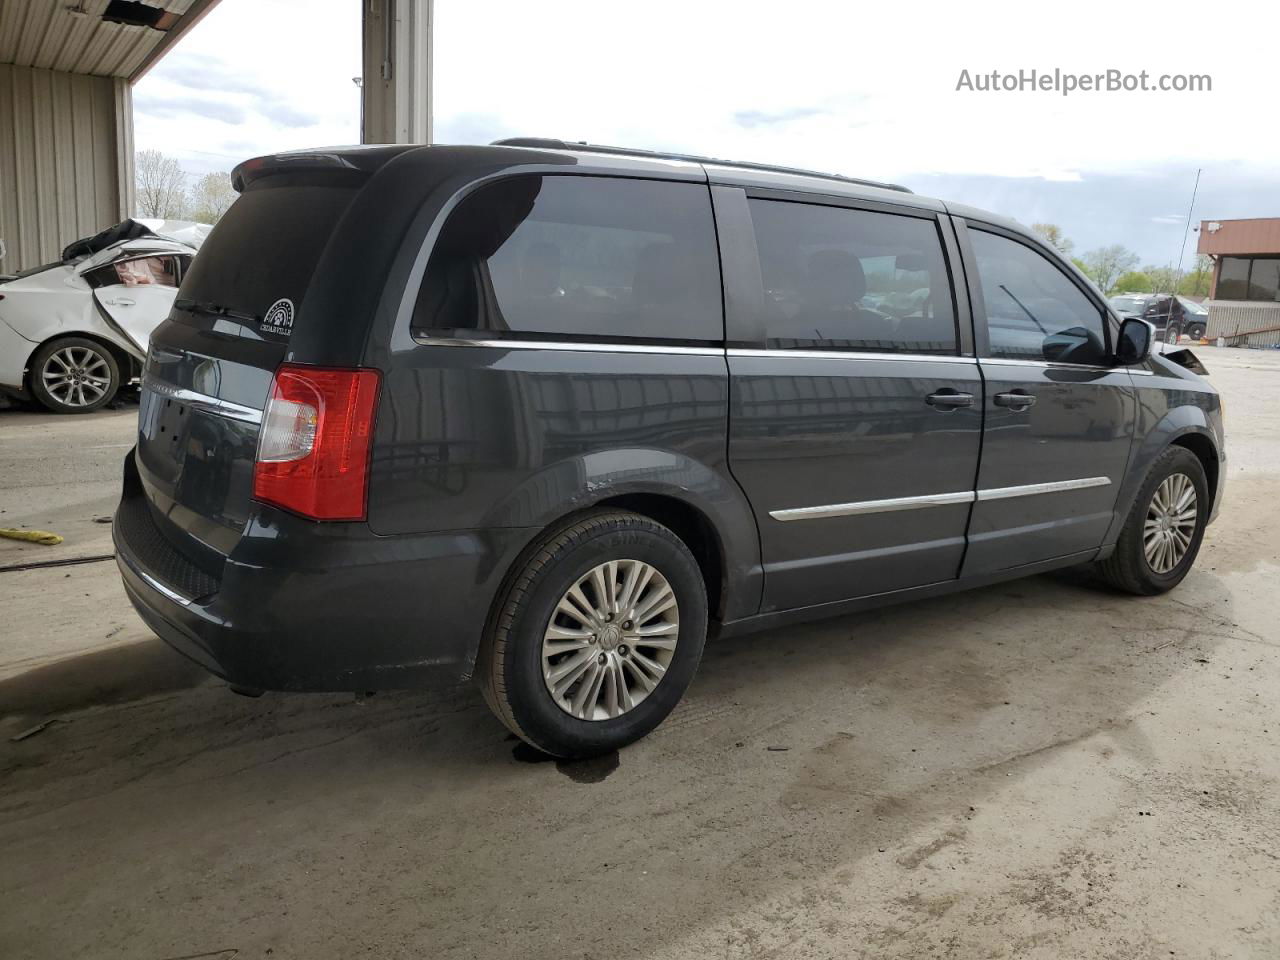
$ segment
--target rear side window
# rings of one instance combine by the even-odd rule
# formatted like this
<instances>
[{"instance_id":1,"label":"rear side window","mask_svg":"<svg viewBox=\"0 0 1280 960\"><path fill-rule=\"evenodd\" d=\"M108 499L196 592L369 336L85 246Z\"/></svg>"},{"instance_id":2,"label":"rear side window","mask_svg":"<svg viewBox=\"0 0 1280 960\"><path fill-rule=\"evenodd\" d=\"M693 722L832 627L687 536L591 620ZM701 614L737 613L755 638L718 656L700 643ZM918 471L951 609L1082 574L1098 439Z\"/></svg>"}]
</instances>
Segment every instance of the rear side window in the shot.
<instances>
[{"instance_id":1,"label":"rear side window","mask_svg":"<svg viewBox=\"0 0 1280 960\"><path fill-rule=\"evenodd\" d=\"M718 255L707 187L689 183L569 176L518 176L481 187L461 202L448 219L432 251L413 315L413 330L430 335L504 337L713 342L723 339Z\"/></svg>"},{"instance_id":2,"label":"rear side window","mask_svg":"<svg viewBox=\"0 0 1280 960\"><path fill-rule=\"evenodd\" d=\"M300 306L317 263L336 226L359 187L346 184L295 183L284 177L271 177L251 187L232 204L205 241L182 282L182 297L199 303L226 309L261 321L271 306L281 299L289 299L295 307Z\"/></svg>"},{"instance_id":3,"label":"rear side window","mask_svg":"<svg viewBox=\"0 0 1280 960\"><path fill-rule=\"evenodd\" d=\"M971 227L969 234L975 255L987 316L991 355L995 357L1090 364L1104 364L1107 354L1102 312L1058 267L1027 245Z\"/></svg>"},{"instance_id":4,"label":"rear side window","mask_svg":"<svg viewBox=\"0 0 1280 960\"><path fill-rule=\"evenodd\" d=\"M957 352L956 328L951 289L935 221L923 218L795 202L751 199L749 203L760 261L764 291L765 334L768 348L818 349L953 354Z\"/></svg>"}]
</instances>

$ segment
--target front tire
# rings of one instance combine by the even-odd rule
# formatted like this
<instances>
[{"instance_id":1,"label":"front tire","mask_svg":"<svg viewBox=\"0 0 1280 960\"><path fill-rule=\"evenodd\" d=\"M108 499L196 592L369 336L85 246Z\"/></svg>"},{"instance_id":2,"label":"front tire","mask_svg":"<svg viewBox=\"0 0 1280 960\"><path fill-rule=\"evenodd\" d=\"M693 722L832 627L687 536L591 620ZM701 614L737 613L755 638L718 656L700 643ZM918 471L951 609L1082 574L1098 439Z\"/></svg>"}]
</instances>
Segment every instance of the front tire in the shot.
<instances>
[{"instance_id":1,"label":"front tire","mask_svg":"<svg viewBox=\"0 0 1280 960\"><path fill-rule=\"evenodd\" d=\"M1209 491L1203 466L1194 454L1179 445L1165 450L1153 464L1121 531L1114 553L1099 564L1100 572L1115 587L1137 595L1157 595L1171 590L1183 580L1193 565L1200 548L1210 509Z\"/></svg>"},{"instance_id":2,"label":"front tire","mask_svg":"<svg viewBox=\"0 0 1280 960\"><path fill-rule=\"evenodd\" d=\"M677 705L695 674L705 642L708 616L706 590L699 567L687 546L669 529L648 518L623 511L598 511L581 517L551 534L527 555L509 587L480 650L476 675L489 706L511 731L537 749L559 758L574 759L599 755L634 742L652 731Z\"/></svg>"},{"instance_id":3,"label":"front tire","mask_svg":"<svg viewBox=\"0 0 1280 960\"><path fill-rule=\"evenodd\" d=\"M121 376L118 364L111 351L97 341L81 337L63 337L51 341L40 348L33 357L29 377L30 390L35 399L52 412L62 414L82 414L100 409L113 399L121 384Z\"/></svg>"}]
</instances>

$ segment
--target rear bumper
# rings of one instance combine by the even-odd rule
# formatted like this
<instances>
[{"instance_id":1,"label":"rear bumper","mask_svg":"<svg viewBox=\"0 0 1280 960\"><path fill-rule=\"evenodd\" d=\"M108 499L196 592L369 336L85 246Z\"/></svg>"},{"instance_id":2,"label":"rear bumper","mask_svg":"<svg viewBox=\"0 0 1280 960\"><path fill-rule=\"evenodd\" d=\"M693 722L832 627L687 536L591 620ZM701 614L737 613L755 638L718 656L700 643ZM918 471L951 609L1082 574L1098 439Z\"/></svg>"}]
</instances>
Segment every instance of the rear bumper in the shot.
<instances>
[{"instance_id":1,"label":"rear bumper","mask_svg":"<svg viewBox=\"0 0 1280 960\"><path fill-rule=\"evenodd\" d=\"M136 507L126 478L126 494L113 525L117 562L127 595L148 627L182 654L235 685L266 690L351 691L418 687L459 681L470 675L489 608L507 568L532 535L533 530L465 531L406 537L379 537L360 524L318 524L266 508L261 519L251 520L240 547L225 562L214 594L193 598L178 586L173 563L159 563L153 546L139 541L138 520L121 516Z\"/></svg>"}]
</instances>

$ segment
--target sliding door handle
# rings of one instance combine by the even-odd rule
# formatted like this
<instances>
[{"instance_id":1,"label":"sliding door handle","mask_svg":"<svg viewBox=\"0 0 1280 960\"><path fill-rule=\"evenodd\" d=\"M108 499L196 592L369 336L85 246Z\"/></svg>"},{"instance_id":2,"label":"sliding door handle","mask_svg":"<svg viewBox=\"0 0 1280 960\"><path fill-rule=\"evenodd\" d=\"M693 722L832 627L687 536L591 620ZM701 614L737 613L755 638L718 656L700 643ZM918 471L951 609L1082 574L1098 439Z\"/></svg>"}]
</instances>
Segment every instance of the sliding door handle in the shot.
<instances>
[{"instance_id":1,"label":"sliding door handle","mask_svg":"<svg viewBox=\"0 0 1280 960\"><path fill-rule=\"evenodd\" d=\"M973 406L975 398L973 394L959 392L951 388L944 388L925 397L928 404L940 410L947 410Z\"/></svg>"},{"instance_id":2,"label":"sliding door handle","mask_svg":"<svg viewBox=\"0 0 1280 960\"><path fill-rule=\"evenodd\" d=\"M1008 408L1017 411L1025 410L1034 405L1036 401L1036 397L1024 391L1016 390L1011 392L996 394L993 399L995 405Z\"/></svg>"}]
</instances>

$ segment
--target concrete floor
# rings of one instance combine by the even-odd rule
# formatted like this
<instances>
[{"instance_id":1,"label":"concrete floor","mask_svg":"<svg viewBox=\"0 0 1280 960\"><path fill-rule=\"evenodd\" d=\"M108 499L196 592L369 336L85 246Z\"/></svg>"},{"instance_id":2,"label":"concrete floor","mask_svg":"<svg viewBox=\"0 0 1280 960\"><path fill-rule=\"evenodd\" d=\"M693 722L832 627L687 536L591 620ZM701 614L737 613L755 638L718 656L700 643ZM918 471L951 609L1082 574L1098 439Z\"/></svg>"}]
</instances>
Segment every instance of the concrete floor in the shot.
<instances>
[{"instance_id":1,"label":"concrete floor","mask_svg":"<svg viewBox=\"0 0 1280 960\"><path fill-rule=\"evenodd\" d=\"M1041 577L924 603L712 645L687 700L658 732L609 763L529 763L468 687L440 695L282 696L241 700L148 637L120 594L111 562L0 573L0 956L7 958L464 958L955 957L1274 958L1280 955L1280 570L1280 354L1200 349L1226 401L1230 458L1223 516L1209 531L1197 568L1174 594L1145 600L1116 595L1075 574ZM106 525L134 413L128 410L69 420L26 413L0 413L0 526L42 526L68 535L57 549L0 543L0 565L110 552ZM55 724L19 743L8 738L51 716Z\"/></svg>"}]
</instances>

